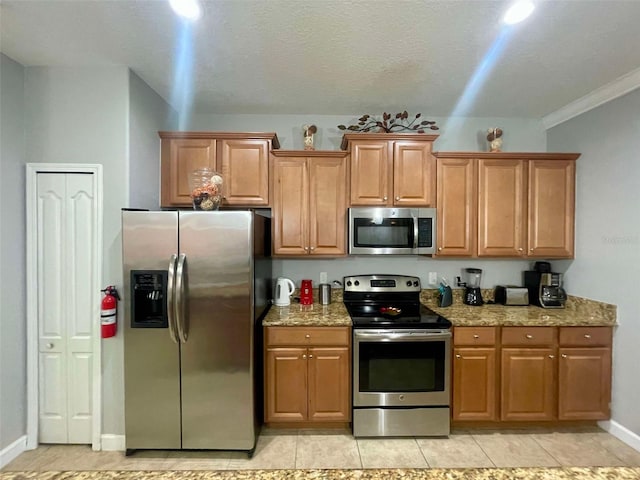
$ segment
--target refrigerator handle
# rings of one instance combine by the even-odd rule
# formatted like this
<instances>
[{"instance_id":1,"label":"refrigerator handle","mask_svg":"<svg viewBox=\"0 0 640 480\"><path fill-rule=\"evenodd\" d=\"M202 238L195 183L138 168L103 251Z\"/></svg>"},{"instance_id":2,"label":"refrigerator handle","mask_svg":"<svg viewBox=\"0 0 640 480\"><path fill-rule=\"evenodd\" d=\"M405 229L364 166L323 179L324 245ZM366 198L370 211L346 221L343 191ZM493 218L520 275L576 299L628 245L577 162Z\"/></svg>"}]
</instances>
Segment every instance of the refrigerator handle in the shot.
<instances>
[{"instance_id":1,"label":"refrigerator handle","mask_svg":"<svg viewBox=\"0 0 640 480\"><path fill-rule=\"evenodd\" d=\"M173 254L170 258L168 271L167 292L167 315L169 331L169 334L172 341L177 344L178 340L175 324L175 283L176 265L177 255Z\"/></svg>"},{"instance_id":2,"label":"refrigerator handle","mask_svg":"<svg viewBox=\"0 0 640 480\"><path fill-rule=\"evenodd\" d=\"M185 293L187 280L187 274L185 265L186 261L186 254L179 254L176 273L176 285L175 289L176 293L176 322L179 339L181 343L186 343L188 336L188 314L187 301Z\"/></svg>"}]
</instances>

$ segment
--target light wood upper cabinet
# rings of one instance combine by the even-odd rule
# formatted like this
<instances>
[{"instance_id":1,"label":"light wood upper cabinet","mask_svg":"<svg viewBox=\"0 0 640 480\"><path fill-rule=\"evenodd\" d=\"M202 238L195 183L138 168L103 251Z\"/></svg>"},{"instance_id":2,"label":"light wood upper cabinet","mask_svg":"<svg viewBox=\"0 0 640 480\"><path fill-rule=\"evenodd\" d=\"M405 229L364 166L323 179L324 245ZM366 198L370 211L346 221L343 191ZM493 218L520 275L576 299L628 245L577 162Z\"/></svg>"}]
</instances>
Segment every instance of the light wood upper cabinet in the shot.
<instances>
[{"instance_id":1,"label":"light wood upper cabinet","mask_svg":"<svg viewBox=\"0 0 640 480\"><path fill-rule=\"evenodd\" d=\"M476 253L476 244L477 176L477 163L474 159L466 158L437 158L437 165L437 256L470 256Z\"/></svg>"},{"instance_id":2,"label":"light wood upper cabinet","mask_svg":"<svg viewBox=\"0 0 640 480\"><path fill-rule=\"evenodd\" d=\"M158 132L161 140L161 207L187 207L192 205L190 194L189 177L192 171L199 168L208 167L223 174L223 206L269 206L269 150L280 148L276 133L191 132Z\"/></svg>"},{"instance_id":3,"label":"light wood upper cabinet","mask_svg":"<svg viewBox=\"0 0 640 480\"><path fill-rule=\"evenodd\" d=\"M218 164L224 180L223 187L223 204L230 205L246 205L265 206L269 205L269 156L270 146L268 140L260 139L224 139L219 141L221 154Z\"/></svg>"},{"instance_id":4,"label":"light wood upper cabinet","mask_svg":"<svg viewBox=\"0 0 640 480\"><path fill-rule=\"evenodd\" d=\"M395 206L418 207L434 206L436 198L436 165L435 158L432 154L432 144L438 135L412 134L362 133L358 134L344 134L341 148L351 150L351 180L350 205L359 206Z\"/></svg>"},{"instance_id":5,"label":"light wood upper cabinet","mask_svg":"<svg viewBox=\"0 0 640 480\"><path fill-rule=\"evenodd\" d=\"M575 160L529 160L528 165L529 192L528 209L528 256L573 258L574 254L575 185Z\"/></svg>"},{"instance_id":6,"label":"light wood upper cabinet","mask_svg":"<svg viewBox=\"0 0 640 480\"><path fill-rule=\"evenodd\" d=\"M162 138L161 143L161 206L192 206L192 200L190 196L191 191L189 183L189 176L194 169L207 167L215 170L216 152L216 140L209 138Z\"/></svg>"},{"instance_id":7,"label":"light wood upper cabinet","mask_svg":"<svg viewBox=\"0 0 640 480\"><path fill-rule=\"evenodd\" d=\"M574 258L575 164L578 154L534 153L510 153L438 152L437 188L438 230L437 256L529 257L538 258Z\"/></svg>"},{"instance_id":8,"label":"light wood upper cabinet","mask_svg":"<svg viewBox=\"0 0 640 480\"><path fill-rule=\"evenodd\" d=\"M506 160L480 159L478 163L478 256L518 256L523 255L526 223L525 206L526 197L525 190L526 186L525 181L526 170L524 160Z\"/></svg>"},{"instance_id":9,"label":"light wood upper cabinet","mask_svg":"<svg viewBox=\"0 0 640 480\"><path fill-rule=\"evenodd\" d=\"M273 254L278 255L316 255L337 256L346 255L346 207L347 169L345 152L318 152L280 151L274 153L272 190L273 194Z\"/></svg>"}]
</instances>

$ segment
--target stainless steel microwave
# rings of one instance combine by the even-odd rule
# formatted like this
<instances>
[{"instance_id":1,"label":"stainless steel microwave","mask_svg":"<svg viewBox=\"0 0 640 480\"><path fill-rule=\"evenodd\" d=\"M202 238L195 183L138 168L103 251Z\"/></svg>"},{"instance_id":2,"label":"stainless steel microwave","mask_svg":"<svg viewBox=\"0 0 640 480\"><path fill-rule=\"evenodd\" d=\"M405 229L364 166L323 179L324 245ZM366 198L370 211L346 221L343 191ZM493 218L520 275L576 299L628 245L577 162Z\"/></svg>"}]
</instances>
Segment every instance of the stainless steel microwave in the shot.
<instances>
[{"instance_id":1,"label":"stainless steel microwave","mask_svg":"<svg viewBox=\"0 0 640 480\"><path fill-rule=\"evenodd\" d=\"M349 208L348 220L349 248L349 254L360 255L380 254L397 255L415 255L434 254L436 250L436 208L398 208L390 207L384 208L366 207L364 208Z\"/></svg>"}]
</instances>

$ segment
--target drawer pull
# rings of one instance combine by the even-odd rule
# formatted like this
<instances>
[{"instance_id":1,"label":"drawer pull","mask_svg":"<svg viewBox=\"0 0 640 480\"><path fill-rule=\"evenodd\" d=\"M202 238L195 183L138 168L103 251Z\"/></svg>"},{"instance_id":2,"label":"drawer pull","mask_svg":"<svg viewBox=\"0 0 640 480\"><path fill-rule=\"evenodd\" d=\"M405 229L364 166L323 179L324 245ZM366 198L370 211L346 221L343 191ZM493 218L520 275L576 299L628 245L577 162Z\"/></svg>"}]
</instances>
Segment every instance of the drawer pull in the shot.
<instances>
[{"instance_id":1,"label":"drawer pull","mask_svg":"<svg viewBox=\"0 0 640 480\"><path fill-rule=\"evenodd\" d=\"M456 358L461 358L461 355L460 354L456 354Z\"/></svg>"},{"instance_id":2,"label":"drawer pull","mask_svg":"<svg viewBox=\"0 0 640 480\"><path fill-rule=\"evenodd\" d=\"M52 349L54 346L54 344L52 343L47 343L46 346L48 349Z\"/></svg>"},{"instance_id":3,"label":"drawer pull","mask_svg":"<svg viewBox=\"0 0 640 480\"><path fill-rule=\"evenodd\" d=\"M547 356L551 359L556 358L554 357L556 356L552 355Z\"/></svg>"},{"instance_id":4,"label":"drawer pull","mask_svg":"<svg viewBox=\"0 0 640 480\"><path fill-rule=\"evenodd\" d=\"M305 337L305 338L309 339L307 338L310 338L310 334L306 334Z\"/></svg>"},{"instance_id":5,"label":"drawer pull","mask_svg":"<svg viewBox=\"0 0 640 480\"><path fill-rule=\"evenodd\" d=\"M585 333L584 338L589 339L591 338L591 335L590 334L586 334Z\"/></svg>"},{"instance_id":6,"label":"drawer pull","mask_svg":"<svg viewBox=\"0 0 640 480\"><path fill-rule=\"evenodd\" d=\"M527 339L532 339L533 337L533 335L529 334L527 334L525 335Z\"/></svg>"},{"instance_id":7,"label":"drawer pull","mask_svg":"<svg viewBox=\"0 0 640 480\"><path fill-rule=\"evenodd\" d=\"M478 334L474 334L473 337L474 339L478 339L479 337L479 335Z\"/></svg>"},{"instance_id":8,"label":"drawer pull","mask_svg":"<svg viewBox=\"0 0 640 480\"><path fill-rule=\"evenodd\" d=\"M561 357L563 358L567 358L567 355L566 354L562 354Z\"/></svg>"}]
</instances>

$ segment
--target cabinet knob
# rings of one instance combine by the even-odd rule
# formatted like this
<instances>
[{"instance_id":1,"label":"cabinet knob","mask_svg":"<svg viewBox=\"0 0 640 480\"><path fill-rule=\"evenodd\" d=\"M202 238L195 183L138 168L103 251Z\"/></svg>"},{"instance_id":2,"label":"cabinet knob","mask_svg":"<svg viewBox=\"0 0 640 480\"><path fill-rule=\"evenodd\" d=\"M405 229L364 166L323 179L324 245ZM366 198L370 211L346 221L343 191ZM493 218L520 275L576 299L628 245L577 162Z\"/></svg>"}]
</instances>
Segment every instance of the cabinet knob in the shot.
<instances>
[{"instance_id":1,"label":"cabinet knob","mask_svg":"<svg viewBox=\"0 0 640 480\"><path fill-rule=\"evenodd\" d=\"M551 359L556 358L554 357L556 356L552 355L547 356Z\"/></svg>"},{"instance_id":2,"label":"cabinet knob","mask_svg":"<svg viewBox=\"0 0 640 480\"><path fill-rule=\"evenodd\" d=\"M518 251L521 252L523 251L523 248L520 247L519 249L518 247Z\"/></svg>"},{"instance_id":3,"label":"cabinet knob","mask_svg":"<svg viewBox=\"0 0 640 480\"><path fill-rule=\"evenodd\" d=\"M310 247L310 249L312 252L315 248L316 247Z\"/></svg>"},{"instance_id":4,"label":"cabinet knob","mask_svg":"<svg viewBox=\"0 0 640 480\"><path fill-rule=\"evenodd\" d=\"M591 335L590 334L586 334L585 333L584 338L589 339L591 338Z\"/></svg>"},{"instance_id":5,"label":"cabinet knob","mask_svg":"<svg viewBox=\"0 0 640 480\"><path fill-rule=\"evenodd\" d=\"M304 250L307 251L309 250L309 247L304 247Z\"/></svg>"},{"instance_id":6,"label":"cabinet knob","mask_svg":"<svg viewBox=\"0 0 640 480\"><path fill-rule=\"evenodd\" d=\"M398 196L394 198L396 199L394 200L399 201L400 199L400 197Z\"/></svg>"},{"instance_id":7,"label":"cabinet knob","mask_svg":"<svg viewBox=\"0 0 640 480\"><path fill-rule=\"evenodd\" d=\"M530 334L527 334L524 336L528 339L532 339L533 337L534 336Z\"/></svg>"},{"instance_id":8,"label":"cabinet knob","mask_svg":"<svg viewBox=\"0 0 640 480\"><path fill-rule=\"evenodd\" d=\"M530 248L530 251L533 252L534 250L534 248Z\"/></svg>"},{"instance_id":9,"label":"cabinet knob","mask_svg":"<svg viewBox=\"0 0 640 480\"><path fill-rule=\"evenodd\" d=\"M310 359L314 358L313 357L313 355L311 354L307 357Z\"/></svg>"},{"instance_id":10,"label":"cabinet knob","mask_svg":"<svg viewBox=\"0 0 640 480\"><path fill-rule=\"evenodd\" d=\"M383 201L387 201L388 199L387 195L386 197L385 195L383 198Z\"/></svg>"},{"instance_id":11,"label":"cabinet knob","mask_svg":"<svg viewBox=\"0 0 640 480\"><path fill-rule=\"evenodd\" d=\"M310 334L306 334L305 337L305 338L309 339L307 338L310 338Z\"/></svg>"},{"instance_id":12,"label":"cabinet knob","mask_svg":"<svg viewBox=\"0 0 640 480\"><path fill-rule=\"evenodd\" d=\"M307 358L307 355L305 354L303 354L302 358L305 359Z\"/></svg>"},{"instance_id":13,"label":"cabinet knob","mask_svg":"<svg viewBox=\"0 0 640 480\"><path fill-rule=\"evenodd\" d=\"M567 355L566 354L562 354L561 357L563 358L567 358Z\"/></svg>"},{"instance_id":14,"label":"cabinet knob","mask_svg":"<svg viewBox=\"0 0 640 480\"><path fill-rule=\"evenodd\" d=\"M456 354L456 358L461 358L461 355L460 354Z\"/></svg>"},{"instance_id":15,"label":"cabinet knob","mask_svg":"<svg viewBox=\"0 0 640 480\"><path fill-rule=\"evenodd\" d=\"M227 197L223 195L222 198L223 200L227 200Z\"/></svg>"},{"instance_id":16,"label":"cabinet knob","mask_svg":"<svg viewBox=\"0 0 640 480\"><path fill-rule=\"evenodd\" d=\"M478 339L479 337L479 335L478 334L474 334L473 337L474 339Z\"/></svg>"},{"instance_id":17,"label":"cabinet knob","mask_svg":"<svg viewBox=\"0 0 640 480\"><path fill-rule=\"evenodd\" d=\"M47 343L46 346L48 349L52 349L54 346L54 344L52 343Z\"/></svg>"},{"instance_id":18,"label":"cabinet knob","mask_svg":"<svg viewBox=\"0 0 640 480\"><path fill-rule=\"evenodd\" d=\"M442 247L438 247L438 251L442 251Z\"/></svg>"}]
</instances>

